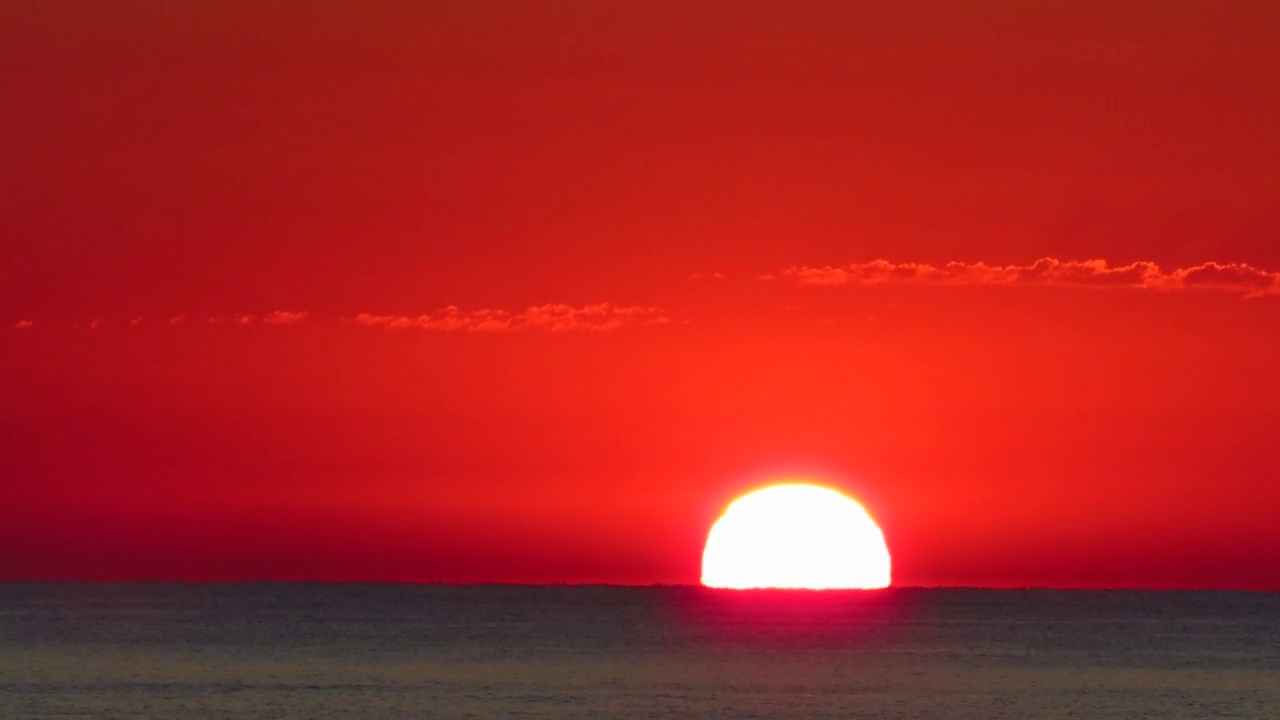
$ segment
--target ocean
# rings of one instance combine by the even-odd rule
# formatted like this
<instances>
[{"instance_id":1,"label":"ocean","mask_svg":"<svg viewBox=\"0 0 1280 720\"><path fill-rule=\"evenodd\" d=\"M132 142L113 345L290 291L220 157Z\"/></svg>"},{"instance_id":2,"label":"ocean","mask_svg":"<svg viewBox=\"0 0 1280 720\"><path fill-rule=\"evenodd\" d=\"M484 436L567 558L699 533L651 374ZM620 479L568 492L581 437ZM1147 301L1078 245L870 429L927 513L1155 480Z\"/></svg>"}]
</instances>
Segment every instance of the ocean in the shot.
<instances>
[{"instance_id":1,"label":"ocean","mask_svg":"<svg viewBox=\"0 0 1280 720\"><path fill-rule=\"evenodd\" d=\"M339 584L62 584L0 584L0 718L365 718L841 718L1018 718L1280 718L1280 593L904 589L864 592L716 591L693 587L568 587Z\"/></svg>"}]
</instances>

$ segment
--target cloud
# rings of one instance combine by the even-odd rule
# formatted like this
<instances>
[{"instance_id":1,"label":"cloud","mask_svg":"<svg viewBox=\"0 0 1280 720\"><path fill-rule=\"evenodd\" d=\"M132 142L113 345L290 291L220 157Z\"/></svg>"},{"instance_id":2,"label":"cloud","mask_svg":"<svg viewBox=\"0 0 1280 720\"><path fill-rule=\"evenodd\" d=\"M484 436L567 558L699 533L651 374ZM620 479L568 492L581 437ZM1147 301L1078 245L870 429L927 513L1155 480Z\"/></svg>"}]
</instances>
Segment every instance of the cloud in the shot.
<instances>
[{"instance_id":1,"label":"cloud","mask_svg":"<svg viewBox=\"0 0 1280 720\"><path fill-rule=\"evenodd\" d=\"M918 263L895 263L882 259L840 266L793 266L783 271L782 275L804 285L860 285L925 284L958 286L1037 285L1069 287L1123 288L1166 291L1205 289L1241 293L1249 297L1280 294L1280 272L1262 270L1247 264L1210 262L1190 267L1165 271L1153 262L1143 261L1113 266L1105 260L1065 261L1052 258L1043 258L1028 265L990 265L980 262L951 262L941 265Z\"/></svg>"},{"instance_id":2,"label":"cloud","mask_svg":"<svg viewBox=\"0 0 1280 720\"><path fill-rule=\"evenodd\" d=\"M725 274L718 272L704 273L706 272L694 272L688 278L689 281L706 281L708 280L715 281L725 280Z\"/></svg>"},{"instance_id":3,"label":"cloud","mask_svg":"<svg viewBox=\"0 0 1280 720\"><path fill-rule=\"evenodd\" d=\"M363 313L353 319L357 324L395 329L414 329L445 332L514 332L530 330L540 330L552 332L605 332L633 326L649 326L666 324L670 322L660 309L646 306L623 306L606 303L576 306L562 304L548 304L532 306L520 312L492 309L463 310L455 306L448 306L428 314L413 316L379 315Z\"/></svg>"},{"instance_id":4,"label":"cloud","mask_svg":"<svg viewBox=\"0 0 1280 720\"><path fill-rule=\"evenodd\" d=\"M665 325L672 323L660 308L647 306L601 303L578 306L550 303L531 306L521 311L489 308L466 310L451 305L423 315L383 315L362 313L349 320L361 325L384 327L390 329L414 329L441 332L457 332L498 333L528 331L565 332L605 332L630 327ZM297 324L311 319L310 312L279 310L263 314L197 315L182 314L169 317L163 324L176 328L191 323L237 327L284 326ZM74 323L74 327L96 330L114 326L114 322L99 317L85 323ZM147 322L141 315L120 323L135 328ZM32 320L20 320L13 327L17 330L25 330L35 326Z\"/></svg>"},{"instance_id":5,"label":"cloud","mask_svg":"<svg viewBox=\"0 0 1280 720\"><path fill-rule=\"evenodd\" d=\"M1171 274L1181 287L1192 288L1205 288L1244 291L1251 296L1273 294L1280 294L1280 272L1265 271L1246 264L1220 264L1213 261L1197 266L1176 270Z\"/></svg>"},{"instance_id":6,"label":"cloud","mask_svg":"<svg viewBox=\"0 0 1280 720\"><path fill-rule=\"evenodd\" d=\"M262 319L263 323L271 325L282 325L295 324L303 321L307 319L308 313L304 311L275 311L266 315Z\"/></svg>"}]
</instances>

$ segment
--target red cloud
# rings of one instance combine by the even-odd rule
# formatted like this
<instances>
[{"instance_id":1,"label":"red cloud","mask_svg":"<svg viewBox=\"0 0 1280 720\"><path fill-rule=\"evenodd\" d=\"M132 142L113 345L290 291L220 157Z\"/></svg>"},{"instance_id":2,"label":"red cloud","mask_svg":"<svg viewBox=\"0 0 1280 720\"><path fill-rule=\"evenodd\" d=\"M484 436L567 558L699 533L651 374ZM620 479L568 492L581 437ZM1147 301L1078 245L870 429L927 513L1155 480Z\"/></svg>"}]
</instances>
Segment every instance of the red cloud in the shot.
<instances>
[{"instance_id":1,"label":"red cloud","mask_svg":"<svg viewBox=\"0 0 1280 720\"><path fill-rule=\"evenodd\" d=\"M792 266L783 272L784 276L806 285L863 285L919 283L960 286L1015 285L1027 284L1072 287L1128 288L1166 291L1201 288L1242 293L1249 297L1280 293L1280 272L1267 271L1242 263L1208 263L1164 272L1156 263L1143 261L1113 266L1105 260L1065 261L1052 258L1043 258L1028 265L990 265L983 263L950 262L942 265L918 263L894 263L883 259L834 267Z\"/></svg>"},{"instance_id":2,"label":"red cloud","mask_svg":"<svg viewBox=\"0 0 1280 720\"><path fill-rule=\"evenodd\" d=\"M263 324L278 325L294 324L306 320L308 316L308 312L276 311L265 315L262 319Z\"/></svg>"},{"instance_id":3,"label":"red cloud","mask_svg":"<svg viewBox=\"0 0 1280 720\"><path fill-rule=\"evenodd\" d=\"M1222 289L1244 291L1251 295L1280 294L1280 273L1265 271L1246 264L1220 264L1213 261L1201 265L1173 271L1172 276L1182 287Z\"/></svg>"},{"instance_id":4,"label":"red cloud","mask_svg":"<svg viewBox=\"0 0 1280 720\"><path fill-rule=\"evenodd\" d=\"M615 330L631 326L665 324L670 322L658 308L639 306L620 306L607 303L577 306L561 304L547 304L530 307L520 313L488 308L467 311L454 306L448 306L429 314L414 316L378 315L363 313L356 316L353 320L359 324L397 329L417 329L433 331L510 332L529 330L542 330L554 332L583 331L601 332Z\"/></svg>"}]
</instances>

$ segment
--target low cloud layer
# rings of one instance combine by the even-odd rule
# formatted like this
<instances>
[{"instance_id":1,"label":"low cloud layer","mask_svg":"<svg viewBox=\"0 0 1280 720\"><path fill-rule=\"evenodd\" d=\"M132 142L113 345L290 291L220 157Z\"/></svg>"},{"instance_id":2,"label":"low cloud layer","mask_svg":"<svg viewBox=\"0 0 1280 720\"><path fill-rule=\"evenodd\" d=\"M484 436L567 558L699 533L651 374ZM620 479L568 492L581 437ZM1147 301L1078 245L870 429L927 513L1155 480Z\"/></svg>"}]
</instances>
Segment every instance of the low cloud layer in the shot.
<instances>
[{"instance_id":1,"label":"low cloud layer","mask_svg":"<svg viewBox=\"0 0 1280 720\"><path fill-rule=\"evenodd\" d=\"M858 285L925 284L958 286L1035 285L1071 287L1124 288L1161 291L1201 289L1240 293L1246 296L1280 295L1280 272L1266 271L1247 264L1210 262L1194 266L1165 271L1153 262L1137 262L1124 265L1111 265L1106 260L1064 261L1052 258L1044 258L1028 265L989 265L985 263L952 262L941 265L918 263L897 263L881 260L838 266L793 266L783 271L782 276L807 285Z\"/></svg>"},{"instance_id":2,"label":"low cloud layer","mask_svg":"<svg viewBox=\"0 0 1280 720\"><path fill-rule=\"evenodd\" d=\"M284 325L295 324L306 320L308 316L308 312L282 311L276 311L265 315L262 319L263 323L271 325Z\"/></svg>"},{"instance_id":3,"label":"low cloud layer","mask_svg":"<svg viewBox=\"0 0 1280 720\"><path fill-rule=\"evenodd\" d=\"M548 304L530 307L520 312L492 309L462 310L455 306L449 306L429 314L414 316L377 315L365 313L355 316L354 321L359 324L397 329L416 329L432 331L511 332L530 330L544 330L554 332L581 331L610 331L633 326L650 326L670 323L668 319L659 308L639 306L622 306L605 303L574 306L560 304Z\"/></svg>"},{"instance_id":4,"label":"low cloud layer","mask_svg":"<svg viewBox=\"0 0 1280 720\"><path fill-rule=\"evenodd\" d=\"M270 325L291 325L304 321L309 317L309 313L302 311L275 311L261 316L253 314L241 314L226 316L214 316L209 318L208 323L217 325L226 324L247 326L259 323ZM180 316L169 321L171 325L180 323L185 320L185 316Z\"/></svg>"},{"instance_id":5,"label":"low cloud layer","mask_svg":"<svg viewBox=\"0 0 1280 720\"><path fill-rule=\"evenodd\" d=\"M670 324L670 320L660 308L646 306L599 303L580 306L561 304L547 304L532 306L521 311L487 308L466 311L456 306L450 306L422 315L382 315L362 313L348 320L360 325L398 329L412 329L446 332L458 331L475 332L516 332L534 330L557 332L585 331L602 332L627 328ZM237 314L204 316L174 315L157 320L160 325L175 328L192 324L222 326L288 326L313 321L307 311L281 311L262 314ZM91 329L126 327L132 329L144 328L151 323L145 316L136 316L128 320L112 321L96 318L88 322L73 323L71 327ZM36 324L30 320L20 320L12 326L15 330L28 330Z\"/></svg>"}]
</instances>

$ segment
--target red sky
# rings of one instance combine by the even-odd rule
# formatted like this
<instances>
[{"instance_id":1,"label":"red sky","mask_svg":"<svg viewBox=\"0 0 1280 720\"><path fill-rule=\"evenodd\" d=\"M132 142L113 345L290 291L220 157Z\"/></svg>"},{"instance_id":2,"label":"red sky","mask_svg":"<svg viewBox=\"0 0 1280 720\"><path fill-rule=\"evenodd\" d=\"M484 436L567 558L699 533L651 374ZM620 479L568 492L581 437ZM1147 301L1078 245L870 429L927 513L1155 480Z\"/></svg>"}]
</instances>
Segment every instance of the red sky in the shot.
<instances>
[{"instance_id":1,"label":"red sky","mask_svg":"<svg viewBox=\"0 0 1280 720\"><path fill-rule=\"evenodd\" d=\"M728 500L775 477L812 477L856 495L885 528L898 584L1280 588L1280 80L1280 11L1274 3L780 2L504 2L354 3L342 10L269 0L231 8L220 2L10 3L0 9L1 136L0 200L0 578L379 579L435 581L696 582L704 533Z\"/></svg>"}]
</instances>

